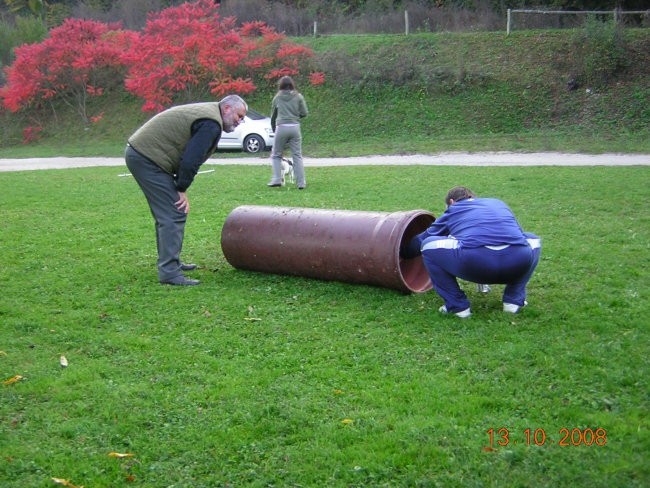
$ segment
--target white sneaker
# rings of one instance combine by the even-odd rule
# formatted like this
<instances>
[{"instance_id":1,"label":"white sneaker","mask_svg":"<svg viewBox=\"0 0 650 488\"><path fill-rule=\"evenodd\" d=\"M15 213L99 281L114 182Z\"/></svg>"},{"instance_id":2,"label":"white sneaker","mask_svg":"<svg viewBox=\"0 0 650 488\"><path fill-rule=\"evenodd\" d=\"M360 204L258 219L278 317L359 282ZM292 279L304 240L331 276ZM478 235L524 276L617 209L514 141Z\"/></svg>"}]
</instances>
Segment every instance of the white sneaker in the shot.
<instances>
[{"instance_id":1,"label":"white sneaker","mask_svg":"<svg viewBox=\"0 0 650 488\"><path fill-rule=\"evenodd\" d=\"M509 303L503 303L503 311L509 313L517 314L522 308L528 304L528 302L524 300L524 305L520 306L515 304Z\"/></svg>"},{"instance_id":2,"label":"white sneaker","mask_svg":"<svg viewBox=\"0 0 650 488\"><path fill-rule=\"evenodd\" d=\"M464 310L459 312L454 313L457 317L462 318L466 318L471 316L471 313L470 308L468 308ZM449 313L445 305L444 305L440 307L438 311L441 313L445 314Z\"/></svg>"},{"instance_id":3,"label":"white sneaker","mask_svg":"<svg viewBox=\"0 0 650 488\"><path fill-rule=\"evenodd\" d=\"M488 293L491 291L491 287L487 284L477 284L477 291L480 293Z\"/></svg>"}]
</instances>

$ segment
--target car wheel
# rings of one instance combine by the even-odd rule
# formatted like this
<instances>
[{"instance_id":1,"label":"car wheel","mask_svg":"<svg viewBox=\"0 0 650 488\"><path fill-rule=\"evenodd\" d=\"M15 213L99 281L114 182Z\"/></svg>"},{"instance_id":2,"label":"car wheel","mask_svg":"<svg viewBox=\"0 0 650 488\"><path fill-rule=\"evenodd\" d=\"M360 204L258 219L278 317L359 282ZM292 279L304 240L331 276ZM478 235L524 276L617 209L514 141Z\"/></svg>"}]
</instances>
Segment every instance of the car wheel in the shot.
<instances>
[{"instance_id":1,"label":"car wheel","mask_svg":"<svg viewBox=\"0 0 650 488\"><path fill-rule=\"evenodd\" d=\"M249 153L257 153L263 150L265 146L264 140L258 135L253 134L246 137L244 141L244 150Z\"/></svg>"}]
</instances>

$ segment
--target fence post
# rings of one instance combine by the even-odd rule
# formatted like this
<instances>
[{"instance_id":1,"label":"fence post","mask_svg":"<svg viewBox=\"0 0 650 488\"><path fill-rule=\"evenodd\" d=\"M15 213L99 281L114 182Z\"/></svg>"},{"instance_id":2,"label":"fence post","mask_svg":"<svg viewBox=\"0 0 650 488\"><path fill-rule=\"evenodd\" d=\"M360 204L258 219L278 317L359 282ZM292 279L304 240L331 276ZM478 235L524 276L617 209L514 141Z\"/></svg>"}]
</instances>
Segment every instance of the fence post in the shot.
<instances>
[{"instance_id":1,"label":"fence post","mask_svg":"<svg viewBox=\"0 0 650 488\"><path fill-rule=\"evenodd\" d=\"M317 21L314 21L313 32L313 36L316 37L317 35Z\"/></svg>"},{"instance_id":2,"label":"fence post","mask_svg":"<svg viewBox=\"0 0 650 488\"><path fill-rule=\"evenodd\" d=\"M507 37L510 33L511 23L511 9L507 9Z\"/></svg>"},{"instance_id":3,"label":"fence post","mask_svg":"<svg viewBox=\"0 0 650 488\"><path fill-rule=\"evenodd\" d=\"M405 35L409 35L409 24L408 11L406 10L404 11L405 23Z\"/></svg>"}]
</instances>

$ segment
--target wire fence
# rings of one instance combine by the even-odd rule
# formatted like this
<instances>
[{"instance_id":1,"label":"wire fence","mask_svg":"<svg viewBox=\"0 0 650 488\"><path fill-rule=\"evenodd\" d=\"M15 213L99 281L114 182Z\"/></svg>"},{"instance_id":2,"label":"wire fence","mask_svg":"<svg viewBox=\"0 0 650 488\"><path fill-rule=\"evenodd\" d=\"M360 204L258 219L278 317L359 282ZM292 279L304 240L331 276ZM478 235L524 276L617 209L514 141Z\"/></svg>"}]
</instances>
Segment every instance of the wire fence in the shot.
<instances>
[{"instance_id":1,"label":"wire fence","mask_svg":"<svg viewBox=\"0 0 650 488\"><path fill-rule=\"evenodd\" d=\"M546 28L573 28L582 25L586 16L592 16L603 17L604 19L611 18L617 25L626 26L626 19L627 20L632 19L627 25L632 25L640 27L650 27L650 10L642 11L625 11L617 9L606 11L572 11L550 10L516 9L507 9L506 33L509 35L514 27L514 21L515 17L519 17L520 22L519 27L523 29L536 28L536 24L542 24ZM565 16L571 16L570 20Z\"/></svg>"},{"instance_id":2,"label":"wire fence","mask_svg":"<svg viewBox=\"0 0 650 488\"><path fill-rule=\"evenodd\" d=\"M614 20L622 27L634 27L645 28L650 27L650 10L641 11L603 10L575 11L521 9L509 9L505 12L481 6L486 3L478 3L479 7L474 9L426 7L415 3L408 3L408 7L383 11L371 11L354 14L333 14L316 18L306 10L293 8L277 9L252 8L245 2L227 2L222 5L221 13L226 16L231 15L237 18L239 22L261 20L290 36L297 36L349 34L407 34L423 32L450 32L503 31L509 33L513 30L579 28L584 26L584 22L590 15Z\"/></svg>"}]
</instances>

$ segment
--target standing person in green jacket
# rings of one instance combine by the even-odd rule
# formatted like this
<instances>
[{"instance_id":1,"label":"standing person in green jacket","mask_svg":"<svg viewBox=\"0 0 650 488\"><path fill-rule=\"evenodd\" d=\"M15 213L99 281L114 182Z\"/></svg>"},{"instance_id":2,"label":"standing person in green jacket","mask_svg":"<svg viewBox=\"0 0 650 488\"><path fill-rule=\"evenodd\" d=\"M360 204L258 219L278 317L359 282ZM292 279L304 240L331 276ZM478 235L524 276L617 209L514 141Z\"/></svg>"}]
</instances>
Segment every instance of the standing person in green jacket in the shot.
<instances>
[{"instance_id":1,"label":"standing person in green jacket","mask_svg":"<svg viewBox=\"0 0 650 488\"><path fill-rule=\"evenodd\" d=\"M157 114L136 131L129 139L125 153L126 164L147 199L155 224L158 258L158 280L163 284L187 286L198 285L199 281L185 277L182 272L196 269L197 265L181 263L180 257L184 236L185 225L190 208L189 200L186 193L200 167L216 149L222 132L232 132L243 120L248 108L246 102L238 95L228 95L218 102L206 102L175 106Z\"/></svg>"},{"instance_id":2,"label":"standing person in green jacket","mask_svg":"<svg viewBox=\"0 0 650 488\"><path fill-rule=\"evenodd\" d=\"M287 75L279 79L279 90L272 100L271 119L272 128L275 134L271 157L273 170L271 182L267 183L269 187L280 187L284 185L282 170L282 156L285 148L288 144L292 155L294 173L298 189L303 190L306 186L306 182L302 154L302 138L300 124L300 119L308 116L308 109L303 95L297 91L293 79Z\"/></svg>"}]
</instances>

